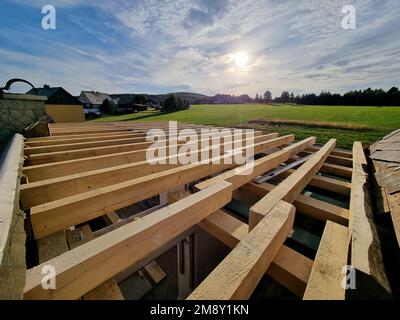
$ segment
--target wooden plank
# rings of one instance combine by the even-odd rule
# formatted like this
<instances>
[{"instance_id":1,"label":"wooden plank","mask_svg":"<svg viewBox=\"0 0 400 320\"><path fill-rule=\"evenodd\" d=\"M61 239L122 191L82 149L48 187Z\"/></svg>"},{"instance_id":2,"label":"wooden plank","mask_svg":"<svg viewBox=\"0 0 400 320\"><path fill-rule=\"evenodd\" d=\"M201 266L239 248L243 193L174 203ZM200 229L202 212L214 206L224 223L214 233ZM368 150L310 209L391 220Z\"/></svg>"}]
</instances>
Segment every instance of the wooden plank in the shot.
<instances>
[{"instance_id":1,"label":"wooden plank","mask_svg":"<svg viewBox=\"0 0 400 320\"><path fill-rule=\"evenodd\" d=\"M113 278L106 281L102 284L97 287L84 295L82 298L84 300L124 300L124 298L120 289L116 281Z\"/></svg>"},{"instance_id":2,"label":"wooden plank","mask_svg":"<svg viewBox=\"0 0 400 320\"><path fill-rule=\"evenodd\" d=\"M145 270L149 275L154 282L154 283L158 284L160 281L166 277L166 274L159 264L155 260L151 262L144 267Z\"/></svg>"},{"instance_id":3,"label":"wooden plank","mask_svg":"<svg viewBox=\"0 0 400 320\"><path fill-rule=\"evenodd\" d=\"M364 170L367 163L361 142L355 142L353 149L353 167L352 188L350 200L350 205L351 217L349 225L351 234L351 265L357 270L357 291L351 293L359 297L370 298L380 298L391 291L385 271L382 257L381 246L378 233L374 222L371 201L369 194L367 182L367 175Z\"/></svg>"},{"instance_id":4,"label":"wooden plank","mask_svg":"<svg viewBox=\"0 0 400 320\"><path fill-rule=\"evenodd\" d=\"M332 192L334 192L342 195L349 196L350 194L351 187L351 183L333 178L321 176L317 174L312 179L309 184L311 186L315 187ZM281 177L287 177L296 171L291 169L281 174Z\"/></svg>"},{"instance_id":5,"label":"wooden plank","mask_svg":"<svg viewBox=\"0 0 400 320\"><path fill-rule=\"evenodd\" d=\"M279 201L283 200L291 203L296 200L302 191L307 185L315 174L319 171L328 156L336 144L336 139L332 139L324 146L318 152L291 175L282 182L262 199L253 206L251 207L249 215L249 227L251 231L263 217L276 206Z\"/></svg>"},{"instance_id":6,"label":"wooden plank","mask_svg":"<svg viewBox=\"0 0 400 320\"><path fill-rule=\"evenodd\" d=\"M283 245L267 270L267 274L280 283L293 293L302 298L307 284L313 262L312 260L284 245ZM228 247L232 249L248 234L248 225L227 213L222 210L218 210L197 224L204 230L223 243ZM189 195L188 192L179 190L169 194L169 199L173 202Z\"/></svg>"},{"instance_id":7,"label":"wooden plank","mask_svg":"<svg viewBox=\"0 0 400 320\"><path fill-rule=\"evenodd\" d=\"M86 294L81 298L84 300L124 300L123 296L119 287L117 283L114 278L111 278ZM85 226L76 229L72 231L67 230L67 236L69 245L71 250L80 246L94 239L95 237L89 225L83 225Z\"/></svg>"},{"instance_id":8,"label":"wooden plank","mask_svg":"<svg viewBox=\"0 0 400 320\"><path fill-rule=\"evenodd\" d=\"M33 206L89 191L94 189L103 187L163 171L184 166L176 160L176 155L173 155L159 159L166 164L151 164L147 160L135 163L131 163L123 165L86 172L68 176L34 182L21 186L20 192L22 207L27 209ZM280 137L270 140L262 140L261 145L257 146L256 150L262 150L285 144L286 142L294 139L293 135ZM185 151L177 155L195 155L199 158L205 153L212 159L214 153L220 154L224 152L225 144L217 146L215 149L206 148L188 153ZM252 145L253 141L251 139L243 141L243 146Z\"/></svg>"},{"instance_id":9,"label":"wooden plank","mask_svg":"<svg viewBox=\"0 0 400 320\"><path fill-rule=\"evenodd\" d=\"M232 155L225 155L211 159L211 163L203 164L191 164L119 183L68 197L39 205L31 208L31 220L35 238L38 239L77 224L85 222L115 210L162 193L174 187L185 184L235 166L235 164L228 160L226 165L224 159L230 159ZM267 141L256 144L254 147L255 152L260 152L265 149L265 146L271 147L271 143ZM279 156L288 157L288 153L293 152L294 147L290 147L291 149L287 151L282 151ZM298 144L297 148L304 147L308 141ZM240 150L239 149L238 154L246 152ZM214 164L218 160L221 164Z\"/></svg>"},{"instance_id":10,"label":"wooden plank","mask_svg":"<svg viewBox=\"0 0 400 320\"><path fill-rule=\"evenodd\" d=\"M110 223L111 224L117 223L117 222L121 221L121 219L117 213L113 211L114 212L107 213L106 216Z\"/></svg>"},{"instance_id":11,"label":"wooden plank","mask_svg":"<svg viewBox=\"0 0 400 320\"><path fill-rule=\"evenodd\" d=\"M353 161L351 158L345 157L336 156L332 154L333 150L331 153L331 155L329 155L327 159L327 163L344 166L347 167L352 167L353 163ZM304 153L311 154L313 153L311 152L307 152L307 151Z\"/></svg>"},{"instance_id":12,"label":"wooden plank","mask_svg":"<svg viewBox=\"0 0 400 320\"><path fill-rule=\"evenodd\" d=\"M60 231L47 237L41 239L37 241L39 264L41 264L47 261L68 251L69 249L65 232L64 231Z\"/></svg>"},{"instance_id":13,"label":"wooden plank","mask_svg":"<svg viewBox=\"0 0 400 320\"><path fill-rule=\"evenodd\" d=\"M123 134L111 135L96 137L90 137L66 138L41 140L31 141L28 138L25 142L25 146L29 147L50 146L57 145L70 144L86 142L93 142L107 140L116 140L126 138L132 138L136 137L137 138L144 137L146 136L145 132L141 133L128 132Z\"/></svg>"},{"instance_id":14,"label":"wooden plank","mask_svg":"<svg viewBox=\"0 0 400 320\"><path fill-rule=\"evenodd\" d=\"M168 206L140 219L102 236L49 261L57 270L56 278L57 288L53 290L44 290L41 285L42 278L41 265L28 270L26 285L24 292L24 299L77 299L107 280L126 269L161 247L167 242L171 240L229 202L232 194L232 185L226 182L221 182Z\"/></svg>"},{"instance_id":15,"label":"wooden plank","mask_svg":"<svg viewBox=\"0 0 400 320\"><path fill-rule=\"evenodd\" d=\"M63 144L47 146L39 146L29 147L25 148L24 155L29 156L35 154L51 153L56 152L75 150L100 147L119 145L139 143L143 143L147 141L146 137L128 137L130 138L115 139L89 142L82 142L67 144Z\"/></svg>"},{"instance_id":16,"label":"wooden plank","mask_svg":"<svg viewBox=\"0 0 400 320\"><path fill-rule=\"evenodd\" d=\"M120 135L133 134L144 134L146 133L142 130L136 130L132 131L128 130L122 130L121 132L111 133L102 133L86 134L82 135L82 134L62 136L50 136L42 137L28 138L26 141L29 143L38 143L55 141L64 140L70 140L86 138L88 139L91 138L98 138L103 139L110 136Z\"/></svg>"},{"instance_id":17,"label":"wooden plank","mask_svg":"<svg viewBox=\"0 0 400 320\"><path fill-rule=\"evenodd\" d=\"M215 300L238 299L248 299L254 290L280 249L288 235L291 231L293 226L295 212L295 208L291 205L282 201L251 231L211 273L195 290L188 298L190 300Z\"/></svg>"},{"instance_id":18,"label":"wooden plank","mask_svg":"<svg viewBox=\"0 0 400 320\"><path fill-rule=\"evenodd\" d=\"M313 155L308 155L288 164L287 164L265 174L255 179L254 182L258 183L259 184L266 182L279 176L291 169L299 166L308 160Z\"/></svg>"},{"instance_id":19,"label":"wooden plank","mask_svg":"<svg viewBox=\"0 0 400 320\"><path fill-rule=\"evenodd\" d=\"M267 274L298 296L302 298L307 284L313 262L312 260L300 254L287 246L283 245L267 270ZM219 210L214 213L202 221L199 226L232 249L248 234L248 225L221 210Z\"/></svg>"},{"instance_id":20,"label":"wooden plank","mask_svg":"<svg viewBox=\"0 0 400 320\"><path fill-rule=\"evenodd\" d=\"M347 178L351 178L352 176L352 169L350 168L338 165L331 164L325 163L321 168L321 172L338 176Z\"/></svg>"},{"instance_id":21,"label":"wooden plank","mask_svg":"<svg viewBox=\"0 0 400 320\"><path fill-rule=\"evenodd\" d=\"M68 132L64 131L60 132L57 132L52 129L51 130L51 135L54 136L59 136L76 135L80 135L96 133L110 133L121 132L125 132L128 130L114 129L109 129L89 130L72 130Z\"/></svg>"},{"instance_id":22,"label":"wooden plank","mask_svg":"<svg viewBox=\"0 0 400 320\"><path fill-rule=\"evenodd\" d=\"M69 136L60 138L54 137L52 139L34 140L28 139L25 143L26 146L30 147L51 146L69 144L76 144L86 142L95 142L109 140L116 140L128 138L142 138L145 142L147 133L145 131L139 132L127 131L126 133L120 134L112 134L89 136L85 135L84 137L79 136L74 138L70 138ZM255 136L261 135L261 131L254 131ZM196 132L199 132L198 128L193 130ZM178 129L177 134L178 134L182 131ZM168 130L164 133L168 134Z\"/></svg>"},{"instance_id":23,"label":"wooden plank","mask_svg":"<svg viewBox=\"0 0 400 320\"><path fill-rule=\"evenodd\" d=\"M352 152L353 151L347 150L349 151L344 150L334 149L331 153L331 155L336 156L348 158L352 159L351 158L353 157ZM319 146L315 146L308 148L307 151L316 152L322 147Z\"/></svg>"},{"instance_id":24,"label":"wooden plank","mask_svg":"<svg viewBox=\"0 0 400 320\"><path fill-rule=\"evenodd\" d=\"M350 211L347 209L336 206L326 202L322 201L300 194L299 194L297 198L293 203L297 210L299 212L319 220L325 221L329 220L343 225L348 226ZM247 204L252 205L261 199L270 192L274 190L275 186L267 183L259 184L251 183L246 185L245 185L238 190L240 192L233 197ZM243 191L243 195L239 194Z\"/></svg>"},{"instance_id":25,"label":"wooden plank","mask_svg":"<svg viewBox=\"0 0 400 320\"><path fill-rule=\"evenodd\" d=\"M326 224L313 266L311 272L304 296L304 300L345 300L345 289L342 285L343 280L346 275L342 272L343 267L347 265L349 242L349 228L328 221Z\"/></svg>"},{"instance_id":26,"label":"wooden plank","mask_svg":"<svg viewBox=\"0 0 400 320\"><path fill-rule=\"evenodd\" d=\"M209 179L197 184L196 189L200 190L208 186L223 180L228 181L234 185L234 189L236 189L252 180L256 177L271 170L292 157L315 143L315 137L311 137L294 144L293 144L283 149L261 158L254 161L253 166L248 170L246 166L227 171L213 178Z\"/></svg>"},{"instance_id":27,"label":"wooden plank","mask_svg":"<svg viewBox=\"0 0 400 320\"><path fill-rule=\"evenodd\" d=\"M65 161L29 166L23 168L23 172L29 179L32 182L59 177L64 176L92 171L114 166L122 165L146 160L147 152L151 152L156 149L159 153L165 151L168 155L168 147L163 148L153 148L112 154ZM278 137L278 133L274 133L255 137L255 142L259 142L273 139ZM201 140L203 142L209 139Z\"/></svg>"},{"instance_id":28,"label":"wooden plank","mask_svg":"<svg viewBox=\"0 0 400 320\"><path fill-rule=\"evenodd\" d=\"M80 141L83 140L90 140L87 138L75 139L75 141L68 143L61 143L65 140L57 140L60 144L55 143L51 145L39 145L39 146L26 143L25 155L28 155L46 153L83 149L98 147L117 145L139 143L149 141L149 140L145 134L141 134L140 136L134 136L131 134L126 135L119 135L117 139L109 136L105 137L101 140L98 139L94 141ZM200 134L196 130L191 133L185 134L185 137ZM261 131L256 131L253 135L257 136L261 135ZM165 132L166 138L168 138L168 132ZM245 136L245 133L241 133L240 136ZM178 137L180 133L178 130L177 135Z\"/></svg>"},{"instance_id":29,"label":"wooden plank","mask_svg":"<svg viewBox=\"0 0 400 320\"><path fill-rule=\"evenodd\" d=\"M53 152L47 153L33 154L29 155L29 161L31 165L53 162L70 160L89 157L131 151L146 149L152 146L156 142L152 141L145 141L147 142L142 142L123 144L118 144L100 147L93 147L82 149L70 150ZM173 144L184 144L186 141L178 141L166 139L166 145ZM214 136L209 139L215 138Z\"/></svg>"}]
</instances>

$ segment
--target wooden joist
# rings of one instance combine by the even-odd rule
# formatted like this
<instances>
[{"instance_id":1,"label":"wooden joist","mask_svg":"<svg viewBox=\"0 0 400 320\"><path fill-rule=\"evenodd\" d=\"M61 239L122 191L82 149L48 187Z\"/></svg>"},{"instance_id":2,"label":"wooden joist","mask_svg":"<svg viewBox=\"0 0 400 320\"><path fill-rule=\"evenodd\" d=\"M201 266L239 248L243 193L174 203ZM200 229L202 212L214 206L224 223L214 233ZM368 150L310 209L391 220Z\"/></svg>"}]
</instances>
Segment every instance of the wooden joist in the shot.
<instances>
[{"instance_id":1,"label":"wooden joist","mask_svg":"<svg viewBox=\"0 0 400 320\"><path fill-rule=\"evenodd\" d=\"M124 298L118 285L118 284L113 277L95 288L86 294L81 298L84 300L124 300ZM95 237L89 225L85 225L82 227L71 231L67 229L67 237L69 245L71 250L80 246L94 239Z\"/></svg>"},{"instance_id":2,"label":"wooden joist","mask_svg":"<svg viewBox=\"0 0 400 320\"><path fill-rule=\"evenodd\" d=\"M42 278L41 265L28 270L26 286L24 292L24 299L77 299L115 275L131 266L137 261L157 250L167 242L199 222L209 215L225 205L231 200L232 190L232 185L226 182L221 182L155 212L151 214L91 241L49 261L57 270L56 278L57 288L53 290L44 290L41 285Z\"/></svg>"},{"instance_id":3,"label":"wooden joist","mask_svg":"<svg viewBox=\"0 0 400 320\"><path fill-rule=\"evenodd\" d=\"M315 175L310 182L309 185L318 188L325 190L343 195L348 196L350 195L351 185L351 183L337 179L329 177L325 177L320 175ZM283 178L290 176L291 174L295 172L296 171L292 169L285 172L280 175Z\"/></svg>"},{"instance_id":4,"label":"wooden joist","mask_svg":"<svg viewBox=\"0 0 400 320\"><path fill-rule=\"evenodd\" d=\"M353 157L352 152L350 151L338 149L333 149L331 153L332 156L337 156L352 159ZM313 146L309 148L308 147L307 151L316 152L322 147L319 146Z\"/></svg>"},{"instance_id":5,"label":"wooden joist","mask_svg":"<svg viewBox=\"0 0 400 320\"><path fill-rule=\"evenodd\" d=\"M313 262L308 258L283 244L267 270L267 274L284 286L299 297L303 296L308 280ZM248 234L248 225L219 209L218 211L209 216L198 225L219 240L227 246L232 249Z\"/></svg>"},{"instance_id":6,"label":"wooden joist","mask_svg":"<svg viewBox=\"0 0 400 320\"><path fill-rule=\"evenodd\" d=\"M184 166L178 161L173 161L177 155L171 155L170 157L158 158L166 164L152 164L147 161L144 161L112 167L56 178L29 183L22 186L20 190L21 198L21 202L24 209L27 209L33 206L67 197L114 184L171 169ZM266 149L285 144L287 141L291 141L294 137L290 136L279 137L271 140L266 140L256 147L256 151ZM219 146L215 149L208 148L194 151L189 153L183 152L178 155L190 155L200 158L200 155L206 153L211 161L213 153L222 154L224 151L225 144ZM252 140L244 140L243 145L251 145Z\"/></svg>"},{"instance_id":7,"label":"wooden joist","mask_svg":"<svg viewBox=\"0 0 400 320\"><path fill-rule=\"evenodd\" d=\"M357 290L351 290L350 294L355 297L360 298L381 298L386 296L391 290L386 275L382 257L381 246L379 236L374 221L370 196L368 190L367 179L367 175L364 169L367 163L361 142L355 142L353 149L353 168L352 185L350 203L351 218L349 223L351 235L351 265L356 269Z\"/></svg>"},{"instance_id":8,"label":"wooden joist","mask_svg":"<svg viewBox=\"0 0 400 320\"><path fill-rule=\"evenodd\" d=\"M324 221L328 220L347 226L349 218L349 210L344 208L339 207L323 201L321 201L301 194L300 193L293 203L297 210L299 212L319 220ZM251 183L245 185L239 189L237 193L235 193L234 198L244 202L249 205L252 205L257 202L270 192L274 190L275 186L267 183L259 184Z\"/></svg>"},{"instance_id":9,"label":"wooden joist","mask_svg":"<svg viewBox=\"0 0 400 320\"><path fill-rule=\"evenodd\" d=\"M353 170L350 168L339 165L329 164L330 163L325 163L321 168L321 172L342 177L351 179Z\"/></svg>"},{"instance_id":10,"label":"wooden joist","mask_svg":"<svg viewBox=\"0 0 400 320\"><path fill-rule=\"evenodd\" d=\"M249 298L271 263L279 251L283 243L292 229L294 220L295 208L291 205L282 201L248 234L244 238L195 290L187 299L198 300L215 300L238 299L247 299Z\"/></svg>"},{"instance_id":11,"label":"wooden joist","mask_svg":"<svg viewBox=\"0 0 400 320\"><path fill-rule=\"evenodd\" d=\"M25 155L29 156L35 154L58 152L64 151L75 150L100 147L136 143L141 143L146 142L146 137L127 137L119 139L112 139L110 140L106 139L101 141L85 142L80 142L68 144L63 144L47 146L30 146L25 148Z\"/></svg>"},{"instance_id":12,"label":"wooden joist","mask_svg":"<svg viewBox=\"0 0 400 320\"><path fill-rule=\"evenodd\" d=\"M299 195L311 180L314 175L319 171L328 156L336 144L336 140L332 139L297 170L282 182L262 199L253 206L251 207L249 215L249 227L251 231L263 217L276 206L279 201L283 200L292 203Z\"/></svg>"},{"instance_id":13,"label":"wooden joist","mask_svg":"<svg viewBox=\"0 0 400 320\"><path fill-rule=\"evenodd\" d=\"M103 140L87 141L75 141L71 143L61 143L65 140L60 140L60 144L46 145L33 146L26 143L25 155L29 156L35 154L49 153L56 152L74 150L108 146L127 144L132 144L146 142L151 142L151 139L146 136L142 134L139 136L132 136L132 134L127 136L118 136L121 137L117 139L110 137L104 137ZM198 134L198 132L194 131L192 133L188 133L183 136L186 138ZM246 134L245 132L235 135L241 138L245 138ZM259 131L254 132L254 136L258 136L262 133ZM165 132L166 138L168 138L168 132ZM79 140L88 140L88 138L82 138ZM234 137L235 136L231 134L226 136ZM177 135L181 134L177 131Z\"/></svg>"},{"instance_id":14,"label":"wooden joist","mask_svg":"<svg viewBox=\"0 0 400 320\"><path fill-rule=\"evenodd\" d=\"M236 165L230 161L225 162L224 159L230 159L231 155L225 155L211 159L210 163L203 164L195 163L130 180L108 186L39 205L31 208L31 220L35 238L38 239L71 226L93 219L115 210L162 193L169 190L175 186L179 186L230 168ZM301 148L307 146L307 141L299 143L296 147L290 146L287 151L282 151L279 156L287 157L297 148ZM260 153L266 146L270 147L268 141L256 144L253 149ZM238 150L239 155L246 151ZM217 159L222 163L214 164Z\"/></svg>"},{"instance_id":15,"label":"wooden joist","mask_svg":"<svg viewBox=\"0 0 400 320\"><path fill-rule=\"evenodd\" d=\"M146 160L147 154L150 153L156 152L161 155L165 152L165 154L169 154L169 147L161 147L159 148L153 148L109 154L72 160L28 166L23 168L23 174L27 176L30 182L32 182L49 179L97 170L109 167L133 163ZM254 138L254 143L273 139L278 137L278 133L273 133L260 136ZM210 140L209 139L199 140L200 149L205 148L200 145ZM176 145L171 145L174 149Z\"/></svg>"},{"instance_id":16,"label":"wooden joist","mask_svg":"<svg viewBox=\"0 0 400 320\"><path fill-rule=\"evenodd\" d=\"M223 180L228 181L234 185L234 190L251 181L256 177L274 168L315 143L315 137L310 137L271 154L263 157L254 161L253 165L249 169L246 165L226 172L197 184L196 183L196 188L200 190L208 186Z\"/></svg>"},{"instance_id":17,"label":"wooden joist","mask_svg":"<svg viewBox=\"0 0 400 320\"><path fill-rule=\"evenodd\" d=\"M283 244L267 271L267 274L280 283L299 297L302 298L312 266L312 260L284 245ZM207 217L198 224L201 228L223 243L231 249L235 248L238 243L248 234L248 225L227 213L222 210L218 210ZM177 192L169 193L169 201L174 202L191 194L185 191L179 191Z\"/></svg>"},{"instance_id":18,"label":"wooden joist","mask_svg":"<svg viewBox=\"0 0 400 320\"><path fill-rule=\"evenodd\" d=\"M50 146L57 145L70 144L88 142L93 142L107 140L115 140L127 138L132 138L137 137L135 138L145 137L146 135L145 133L141 133L127 132L128 133L113 135L109 135L97 137L87 137L69 138L65 138L41 140L32 140L28 139L24 142L26 147L31 147Z\"/></svg>"},{"instance_id":19,"label":"wooden joist","mask_svg":"<svg viewBox=\"0 0 400 320\"><path fill-rule=\"evenodd\" d=\"M327 221L314 262L304 296L304 300L344 300L345 296L346 272L342 271L347 265L349 242L349 228Z\"/></svg>"}]
</instances>

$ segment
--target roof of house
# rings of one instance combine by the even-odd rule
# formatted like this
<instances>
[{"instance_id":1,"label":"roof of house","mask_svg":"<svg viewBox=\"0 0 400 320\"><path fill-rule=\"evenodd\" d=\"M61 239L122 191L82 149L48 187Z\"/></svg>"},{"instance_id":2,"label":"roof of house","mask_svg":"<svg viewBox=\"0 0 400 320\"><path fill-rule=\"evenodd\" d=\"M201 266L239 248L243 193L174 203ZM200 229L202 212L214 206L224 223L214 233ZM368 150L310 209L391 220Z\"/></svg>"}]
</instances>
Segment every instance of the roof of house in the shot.
<instances>
[{"instance_id":1,"label":"roof of house","mask_svg":"<svg viewBox=\"0 0 400 320\"><path fill-rule=\"evenodd\" d=\"M115 100L118 105L125 104L132 104L135 96L135 94L114 94L110 96Z\"/></svg>"},{"instance_id":2,"label":"roof of house","mask_svg":"<svg viewBox=\"0 0 400 320\"><path fill-rule=\"evenodd\" d=\"M27 94L30 94L40 96L46 96L47 98L46 104L55 104L76 105L81 105L81 104L78 99L77 99L72 95L64 89L61 87L51 87L45 84L42 88L38 88L32 89L27 92Z\"/></svg>"},{"instance_id":3,"label":"roof of house","mask_svg":"<svg viewBox=\"0 0 400 320\"><path fill-rule=\"evenodd\" d=\"M115 101L106 93L104 93L92 91L82 91L79 98L79 101L84 104L100 105L104 102L103 101L107 99L111 101Z\"/></svg>"}]
</instances>

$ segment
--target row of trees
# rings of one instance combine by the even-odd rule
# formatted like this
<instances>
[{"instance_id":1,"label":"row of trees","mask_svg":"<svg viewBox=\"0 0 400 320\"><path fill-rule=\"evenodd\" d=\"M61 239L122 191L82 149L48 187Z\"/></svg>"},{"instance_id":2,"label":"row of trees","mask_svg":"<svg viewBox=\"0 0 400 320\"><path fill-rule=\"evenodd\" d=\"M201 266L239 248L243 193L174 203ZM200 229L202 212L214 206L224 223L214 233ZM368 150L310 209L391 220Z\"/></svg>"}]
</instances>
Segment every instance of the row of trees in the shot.
<instances>
[{"instance_id":1,"label":"row of trees","mask_svg":"<svg viewBox=\"0 0 400 320\"><path fill-rule=\"evenodd\" d=\"M365 90L351 91L344 94L333 94L328 91L322 91L319 95L313 94L294 95L288 91L283 91L279 97L272 98L271 92L267 90L264 94L258 94L253 98L246 94L237 96L225 94L218 94L212 97L204 98L201 102L207 104L234 104L257 103L289 103L309 105L347 105L384 106L400 106L400 91L396 86L387 91L380 89L373 89L369 88ZM161 110L164 112L171 112L189 109L190 100L180 99L174 94L168 94L161 103ZM101 107L101 111L106 114L113 114L116 107L113 101L105 100ZM152 101L146 94L137 94L133 99L133 103L142 104L147 104Z\"/></svg>"},{"instance_id":2,"label":"row of trees","mask_svg":"<svg viewBox=\"0 0 400 320\"><path fill-rule=\"evenodd\" d=\"M255 98L252 98L246 94L237 96L224 94L218 94L203 101L203 103L212 104L231 104L254 103L289 103L309 105L344 105L387 106L400 106L400 90L396 87L394 87L387 91L380 89L373 89L369 88L365 90L351 91L344 94L333 94L328 91L323 91L318 95L313 93L309 94L297 95L296 96L288 91L283 91L279 97L272 98L271 92L267 91L263 94L256 94Z\"/></svg>"},{"instance_id":3,"label":"row of trees","mask_svg":"<svg viewBox=\"0 0 400 320\"><path fill-rule=\"evenodd\" d=\"M343 95L338 94L334 94L324 91L318 95L314 94L308 94L295 97L295 103L299 104L316 105L347 105L384 106L400 106L400 92L398 88L394 87L387 91L380 89L373 89L369 88L365 90L353 91L348 92Z\"/></svg>"}]
</instances>

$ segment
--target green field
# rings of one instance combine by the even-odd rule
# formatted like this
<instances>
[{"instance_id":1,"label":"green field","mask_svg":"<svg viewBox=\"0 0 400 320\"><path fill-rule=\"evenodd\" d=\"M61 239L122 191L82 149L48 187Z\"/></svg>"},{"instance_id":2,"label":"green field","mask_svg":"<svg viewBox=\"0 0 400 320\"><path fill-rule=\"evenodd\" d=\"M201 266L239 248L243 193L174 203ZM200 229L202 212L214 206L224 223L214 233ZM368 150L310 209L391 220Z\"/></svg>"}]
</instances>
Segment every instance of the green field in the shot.
<instances>
[{"instance_id":1,"label":"green field","mask_svg":"<svg viewBox=\"0 0 400 320\"><path fill-rule=\"evenodd\" d=\"M400 128L400 107L381 107L317 106L273 105L247 104L249 105L193 105L189 110L166 114L155 111L148 111L127 115L103 117L93 121L128 121L132 120L145 121L172 120L189 123L226 126L245 124L253 120L265 119L267 123L256 125L252 122L251 126L283 134L292 133L299 139L313 135L317 136L317 143L323 143L332 138L336 138L338 147L350 148L355 140L361 141L365 144L371 144L393 130Z\"/></svg>"}]
</instances>

